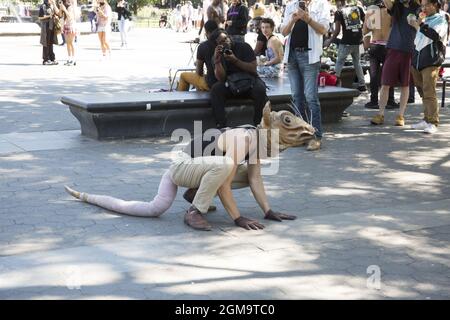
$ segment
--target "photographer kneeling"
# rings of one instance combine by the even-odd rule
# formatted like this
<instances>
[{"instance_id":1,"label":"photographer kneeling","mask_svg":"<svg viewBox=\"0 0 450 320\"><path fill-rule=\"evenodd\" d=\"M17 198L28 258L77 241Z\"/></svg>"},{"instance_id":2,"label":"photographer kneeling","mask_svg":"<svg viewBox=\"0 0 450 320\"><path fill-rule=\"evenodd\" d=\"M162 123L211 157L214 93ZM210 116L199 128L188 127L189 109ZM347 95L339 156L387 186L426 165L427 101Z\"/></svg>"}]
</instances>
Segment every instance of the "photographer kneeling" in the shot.
<instances>
[{"instance_id":1,"label":"photographer kneeling","mask_svg":"<svg viewBox=\"0 0 450 320\"><path fill-rule=\"evenodd\" d=\"M217 29L211 36L211 40L216 42L217 46L213 57L214 63L214 72L218 82L214 84L211 90L211 104L217 127L222 128L227 126L225 111L226 99L233 97L251 98L254 102L254 124L257 125L260 121L265 103L268 99L266 95L266 87L263 81L257 75L257 68L256 57L250 45L244 42L233 42L227 33L222 29Z\"/></svg>"}]
</instances>

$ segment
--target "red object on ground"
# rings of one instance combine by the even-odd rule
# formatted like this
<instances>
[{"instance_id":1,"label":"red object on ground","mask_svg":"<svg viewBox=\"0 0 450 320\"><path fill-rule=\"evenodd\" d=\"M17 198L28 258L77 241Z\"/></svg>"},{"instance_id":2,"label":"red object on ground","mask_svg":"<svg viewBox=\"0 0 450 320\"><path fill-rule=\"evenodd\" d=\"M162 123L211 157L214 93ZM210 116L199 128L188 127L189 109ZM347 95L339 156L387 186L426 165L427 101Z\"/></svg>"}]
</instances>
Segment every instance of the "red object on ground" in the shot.
<instances>
[{"instance_id":1,"label":"red object on ground","mask_svg":"<svg viewBox=\"0 0 450 320\"><path fill-rule=\"evenodd\" d=\"M334 75L330 74L327 72L320 72L317 79L319 86L320 84L320 79L321 77L325 77L325 85L328 86L336 86L337 82L337 77Z\"/></svg>"}]
</instances>

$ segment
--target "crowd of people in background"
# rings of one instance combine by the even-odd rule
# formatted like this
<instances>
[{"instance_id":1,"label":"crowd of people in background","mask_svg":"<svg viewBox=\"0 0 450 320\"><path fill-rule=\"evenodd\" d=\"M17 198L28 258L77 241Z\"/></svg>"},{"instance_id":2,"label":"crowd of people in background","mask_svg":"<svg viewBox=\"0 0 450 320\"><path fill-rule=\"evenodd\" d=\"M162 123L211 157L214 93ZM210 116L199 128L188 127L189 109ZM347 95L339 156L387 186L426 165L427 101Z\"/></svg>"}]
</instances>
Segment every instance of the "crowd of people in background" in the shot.
<instances>
[{"instance_id":1,"label":"crowd of people in background","mask_svg":"<svg viewBox=\"0 0 450 320\"><path fill-rule=\"evenodd\" d=\"M357 77L357 89L361 92L367 91L364 72L361 63L362 54L369 57L370 99L364 107L380 110L369 122L374 125L384 125L384 109L399 109L393 124L404 127L407 104L414 102L414 91L416 87L423 100L424 110L424 120L412 127L428 133L436 133L439 122L439 112L436 95L436 82L440 75L448 39L449 4L441 0L372 0L365 4L356 0L336 0L334 6L327 0L292 0L285 3L267 3L263 0L258 0L250 6L243 0L204 0L201 6L194 7L191 1L183 1L174 8L172 14L175 20L174 28L177 32L204 31L207 39L198 47L195 72L181 74L178 90L187 90L191 87L205 91L213 91L212 106L218 127L226 126L224 108L225 100L232 96L245 95L255 99L255 121L259 119L266 97L265 88L260 82L261 78L278 77L286 73L291 85L293 104L296 113L313 125L316 131L316 138L309 143L308 150L321 149L322 129L318 94L324 49L335 44L337 52L333 76L337 85L342 85L341 73L349 55ZM56 35L60 27L67 45L68 58L66 65L76 65L74 43L77 34L75 0L65 0L58 4L53 0L44 0L39 14L42 26L43 65L57 64L52 45L57 43ZM103 56L108 57L111 52L109 41L112 10L118 12L122 46L127 46L127 23L132 17L124 0L119 1L113 10L106 0L98 0L95 6L96 26ZM236 77L237 73L252 84L251 89L244 92L234 92L224 85L226 79ZM255 47L250 47L246 41L247 32L255 32L257 36ZM400 100L397 104L394 99L394 88L400 88ZM62 17L64 22L63 27L59 26L53 16ZM253 75L251 79L241 73ZM206 75L202 66L206 66Z\"/></svg>"},{"instance_id":2,"label":"crowd of people in background","mask_svg":"<svg viewBox=\"0 0 450 320\"><path fill-rule=\"evenodd\" d=\"M74 41L75 43L79 32L76 24L80 19L80 11L76 0L44 0L39 9L39 20L41 27L41 43L43 47L43 65L53 65L58 64L54 56L53 46L58 44L58 35L60 35L62 40L62 45L67 45L67 61L63 65L72 66L76 66L75 49ZM109 5L108 0L100 0L89 3L89 8L88 17L91 24L91 31L97 33L103 58L111 57L110 35L112 30L111 24L112 22L113 12L117 12L117 23L121 38L121 47L127 47L129 25L131 20L132 15L125 0L118 0L114 9Z\"/></svg>"}]
</instances>

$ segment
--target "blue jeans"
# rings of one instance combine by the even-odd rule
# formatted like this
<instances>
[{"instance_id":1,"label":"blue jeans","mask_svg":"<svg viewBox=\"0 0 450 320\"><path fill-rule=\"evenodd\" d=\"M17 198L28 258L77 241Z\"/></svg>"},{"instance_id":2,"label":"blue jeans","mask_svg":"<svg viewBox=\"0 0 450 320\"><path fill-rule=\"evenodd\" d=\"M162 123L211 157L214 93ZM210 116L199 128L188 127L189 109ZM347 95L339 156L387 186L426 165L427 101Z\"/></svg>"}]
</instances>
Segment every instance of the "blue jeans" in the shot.
<instances>
[{"instance_id":1,"label":"blue jeans","mask_svg":"<svg viewBox=\"0 0 450 320\"><path fill-rule=\"evenodd\" d=\"M336 63L335 66L335 72L337 77L340 77L343 66L348 55L351 55L355 71L358 78L358 86L365 86L365 81L363 71L360 62L360 45L355 45L339 44Z\"/></svg>"},{"instance_id":2,"label":"blue jeans","mask_svg":"<svg viewBox=\"0 0 450 320\"><path fill-rule=\"evenodd\" d=\"M295 51L291 49L288 62L288 73L292 94L297 115L299 115L307 122L311 124L316 130L315 136L320 139L322 136L321 109L318 94L318 77L320 70L320 62L309 64L308 52Z\"/></svg>"}]
</instances>

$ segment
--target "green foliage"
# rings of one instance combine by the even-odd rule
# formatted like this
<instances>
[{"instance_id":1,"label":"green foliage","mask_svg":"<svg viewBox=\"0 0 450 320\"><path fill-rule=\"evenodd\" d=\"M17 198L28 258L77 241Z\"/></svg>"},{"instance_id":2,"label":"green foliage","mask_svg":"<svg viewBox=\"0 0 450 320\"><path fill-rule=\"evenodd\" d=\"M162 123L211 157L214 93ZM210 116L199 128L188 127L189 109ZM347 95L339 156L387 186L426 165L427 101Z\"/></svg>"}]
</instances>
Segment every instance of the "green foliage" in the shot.
<instances>
[{"instance_id":1,"label":"green foliage","mask_svg":"<svg viewBox=\"0 0 450 320\"><path fill-rule=\"evenodd\" d=\"M328 47L323 49L323 53L322 56L325 57L329 58L334 62L336 62L337 56L337 45L333 43Z\"/></svg>"}]
</instances>

